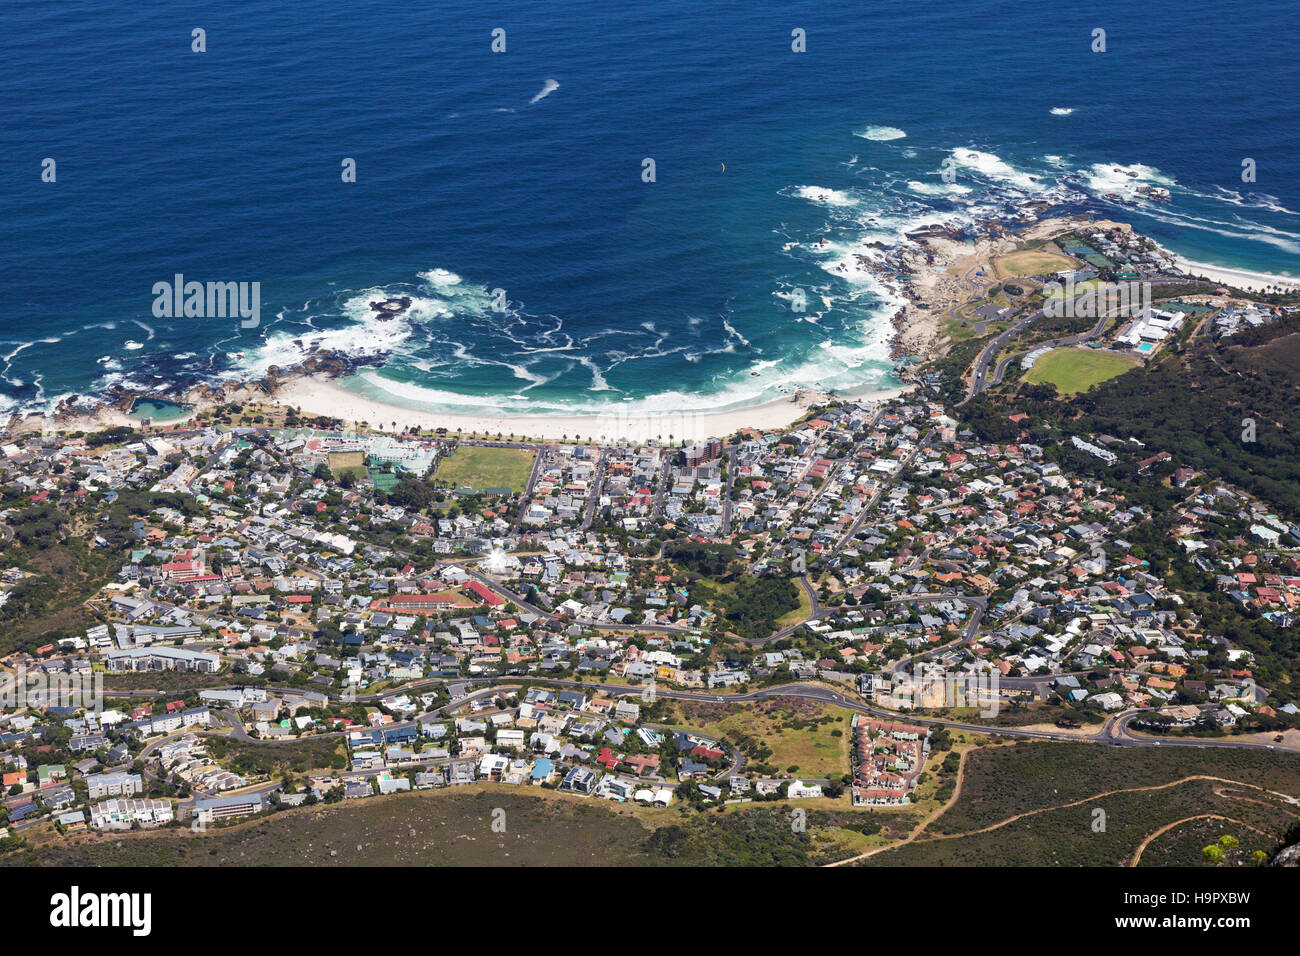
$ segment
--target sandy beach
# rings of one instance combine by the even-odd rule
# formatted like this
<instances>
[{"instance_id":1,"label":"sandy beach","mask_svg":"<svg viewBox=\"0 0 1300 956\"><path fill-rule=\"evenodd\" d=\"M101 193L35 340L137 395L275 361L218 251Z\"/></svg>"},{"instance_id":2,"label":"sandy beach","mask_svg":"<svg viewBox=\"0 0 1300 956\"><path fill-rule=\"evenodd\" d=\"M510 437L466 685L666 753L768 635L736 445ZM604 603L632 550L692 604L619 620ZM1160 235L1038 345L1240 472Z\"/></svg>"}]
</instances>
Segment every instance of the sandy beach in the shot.
<instances>
[{"instance_id":1,"label":"sandy beach","mask_svg":"<svg viewBox=\"0 0 1300 956\"><path fill-rule=\"evenodd\" d=\"M831 394L808 390L765 402L716 410L655 410L612 404L601 414L471 414L409 408L360 395L343 387L336 378L326 373L302 374L283 380L271 390L248 384L228 391L216 398L203 397L196 388L182 399L193 407L186 415L162 424L180 427L195 416L225 403L276 405L295 408L302 413L339 419L349 427L360 424L391 433L415 426L426 431L441 428L453 432L508 436L540 440L643 441L654 439L670 443L727 437L746 427L762 431L784 428L802 418L811 406L846 400L883 401L906 394L914 385L888 389L865 388ZM7 430L13 434L95 431L118 426L139 427L140 421L115 406L106 404L91 412L67 415L31 415L11 423Z\"/></svg>"},{"instance_id":2,"label":"sandy beach","mask_svg":"<svg viewBox=\"0 0 1300 956\"><path fill-rule=\"evenodd\" d=\"M1177 266L1189 275L1203 278L1247 291L1264 292L1271 288L1275 291L1287 291L1300 289L1300 280L1285 276L1273 275L1191 261L1176 255L1174 259Z\"/></svg>"},{"instance_id":3,"label":"sandy beach","mask_svg":"<svg viewBox=\"0 0 1300 956\"><path fill-rule=\"evenodd\" d=\"M913 386L884 390L870 387L830 394L808 389L759 403L719 409L654 409L639 402L611 403L601 413L521 413L502 408L499 413L413 408L364 395L345 388L333 372L296 373L271 383L247 383L216 395L196 386L183 400L194 407L190 416L226 402L273 404L389 432L412 428L542 440L643 441L650 439L673 443L729 436L746 427L762 431L785 428L803 417L811 406L846 400L883 401L908 392ZM992 260L1016 249L1026 240L1045 240L1079 225L1078 218L1048 218L1015 234L1005 232L964 241L940 234L914 238L890 263L891 279L903 274L906 299L894 317L893 354L927 358L949 342L941 330L941 318L980 287L996 281ZM139 424L117 404L83 414L32 416L11 426L13 432L93 430L114 426ZM1300 280L1195 262L1162 250L1182 271L1243 290L1300 289ZM1089 227L1131 229L1128 225L1107 220L1092 220ZM881 264L859 255L861 268L877 271Z\"/></svg>"},{"instance_id":4,"label":"sandy beach","mask_svg":"<svg viewBox=\"0 0 1300 956\"><path fill-rule=\"evenodd\" d=\"M336 417L350 424L363 422L377 428L401 430L413 425L424 429L445 428L450 431L554 440L575 439L602 441L658 439L677 442L729 436L744 428L763 430L783 428L800 419L811 406L831 400L827 395L804 390L791 397L731 409L658 411L613 406L604 414L461 414L431 410L417 410L383 402L351 392L332 379L319 376L302 376L282 385L269 402L295 408L301 412ZM907 387L836 394L837 399L885 400L906 393Z\"/></svg>"}]
</instances>

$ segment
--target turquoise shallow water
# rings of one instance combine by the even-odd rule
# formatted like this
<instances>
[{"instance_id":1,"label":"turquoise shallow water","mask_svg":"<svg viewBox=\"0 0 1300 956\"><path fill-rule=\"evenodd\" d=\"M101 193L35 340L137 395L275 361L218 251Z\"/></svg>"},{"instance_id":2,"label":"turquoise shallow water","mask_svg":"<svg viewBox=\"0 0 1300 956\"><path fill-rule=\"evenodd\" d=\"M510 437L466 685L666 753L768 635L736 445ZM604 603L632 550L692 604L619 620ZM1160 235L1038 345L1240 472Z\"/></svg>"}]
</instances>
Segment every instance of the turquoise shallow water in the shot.
<instances>
[{"instance_id":1,"label":"turquoise shallow water","mask_svg":"<svg viewBox=\"0 0 1300 956\"><path fill-rule=\"evenodd\" d=\"M694 5L675 1L630 10L592 3L537 4L317 4L311 17L259 1L227 13L184 3L140 9L87 0L71 12L44 4L15 7L0 38L9 121L0 131L10 181L0 195L4 298L0 299L0 410L40 409L72 394L92 397L113 386L166 391L203 379L253 376L325 349L371 363L347 386L388 401L462 409L600 409L612 403L709 408L758 400L800 386L846 388L893 384L887 344L895 293L854 266L918 225L1010 215L1027 198L1127 219L1190 259L1300 276L1300 179L1292 18L1280 8L1229 19L1208 4L1096 4L1051 12L1020 0L946 8L842 8L795 4ZM195 280L259 282L262 321L250 330L229 319L155 317L153 285L178 273ZM1120 205L1105 197L1143 183L1169 187L1170 204ZM395 294L414 298L407 317L381 323L368 303ZM207 53L190 51L190 29L206 28ZM43 158L57 159L57 182L39 181ZM1091 53L1091 32L1107 29L1107 53ZM491 53L491 30L506 29L506 53ZM343 159L356 160L357 182L341 182ZM1242 159L1256 160L1256 182L1241 182ZM806 31L807 52L791 51L791 30ZM938 175L945 160L956 164L951 188ZM655 182L643 182L644 160L655 160ZM801 289L807 310L790 308Z\"/></svg>"},{"instance_id":2,"label":"turquoise shallow water","mask_svg":"<svg viewBox=\"0 0 1300 956\"><path fill-rule=\"evenodd\" d=\"M147 418L156 423L163 423L183 419L192 411L192 407L184 404L161 401L138 400L132 404L130 415L134 418L139 419Z\"/></svg>"}]
</instances>

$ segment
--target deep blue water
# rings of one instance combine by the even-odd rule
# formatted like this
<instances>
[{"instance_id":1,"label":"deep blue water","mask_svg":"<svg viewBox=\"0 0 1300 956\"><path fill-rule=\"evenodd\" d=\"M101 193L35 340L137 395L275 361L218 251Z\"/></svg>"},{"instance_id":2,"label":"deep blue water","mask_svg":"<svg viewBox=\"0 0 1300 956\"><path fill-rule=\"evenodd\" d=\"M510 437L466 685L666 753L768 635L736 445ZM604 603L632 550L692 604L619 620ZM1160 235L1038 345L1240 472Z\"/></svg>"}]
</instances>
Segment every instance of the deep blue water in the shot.
<instances>
[{"instance_id":1,"label":"deep blue water","mask_svg":"<svg viewBox=\"0 0 1300 956\"><path fill-rule=\"evenodd\" d=\"M718 4L499 3L124 4L83 2L10 4L0 31L3 187L0 193L0 407L35 407L116 384L159 389L207 376L241 376L295 361L312 345L384 360L350 386L391 399L535 409L644 399L664 407L717 406L800 385L889 384L890 291L868 277L835 270L867 241L895 242L913 225L1009 212L1017 201L1045 196L1127 220L1190 259L1300 277L1300 143L1295 8L1252 6L1247 15L1206 3ZM242 331L232 319L156 319L152 286L178 272L190 279L260 282L262 326ZM1100 197L1143 181L1170 187L1169 205L1118 206ZM388 293L415 297L411 317L380 324L366 304ZM961 160L955 191L944 190L937 171L954 154ZM810 311L798 317L783 296L805 289ZM192 28L206 29L207 53L190 52ZM1091 31L1107 30L1107 53L1091 53ZM505 27L507 52L492 54L490 32ZM357 183L340 181L344 157L357 160ZM44 157L57 160L57 182L40 182ZM807 31L807 53L790 51L793 28ZM1257 183L1240 181L1244 157L1257 161ZM644 158L655 159L657 182L641 181ZM504 289L507 311L491 309L492 289Z\"/></svg>"}]
</instances>

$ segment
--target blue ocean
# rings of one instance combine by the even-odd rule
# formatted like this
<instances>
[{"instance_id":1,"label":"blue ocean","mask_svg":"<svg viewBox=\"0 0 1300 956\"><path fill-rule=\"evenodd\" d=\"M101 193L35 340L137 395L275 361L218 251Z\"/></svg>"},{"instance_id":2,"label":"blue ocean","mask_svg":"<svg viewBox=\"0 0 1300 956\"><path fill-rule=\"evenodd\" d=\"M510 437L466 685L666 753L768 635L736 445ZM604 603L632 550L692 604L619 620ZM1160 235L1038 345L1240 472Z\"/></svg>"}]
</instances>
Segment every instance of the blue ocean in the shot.
<instances>
[{"instance_id":1,"label":"blue ocean","mask_svg":"<svg viewBox=\"0 0 1300 956\"><path fill-rule=\"evenodd\" d=\"M970 225L1035 198L1128 221L1189 260L1300 277L1300 79L1294 7L1253 5L1247 15L1202 2L881 4L540 2L140 4L82 1L9 4L0 36L4 186L0 193L0 412L45 410L76 395L85 403L115 387L171 395L199 381L249 379L327 351L360 363L344 387L403 406L454 410L601 410L616 402L671 409L732 407L801 388L867 389L895 384L889 342L898 293L856 263L924 224ZM156 316L154 286L175 277L260 284L260 322ZM406 314L384 322L369 303L394 296L412 299ZM1134 197L1140 184L1169 188L1167 204ZM950 185L939 174L946 159L957 173Z\"/></svg>"}]
</instances>

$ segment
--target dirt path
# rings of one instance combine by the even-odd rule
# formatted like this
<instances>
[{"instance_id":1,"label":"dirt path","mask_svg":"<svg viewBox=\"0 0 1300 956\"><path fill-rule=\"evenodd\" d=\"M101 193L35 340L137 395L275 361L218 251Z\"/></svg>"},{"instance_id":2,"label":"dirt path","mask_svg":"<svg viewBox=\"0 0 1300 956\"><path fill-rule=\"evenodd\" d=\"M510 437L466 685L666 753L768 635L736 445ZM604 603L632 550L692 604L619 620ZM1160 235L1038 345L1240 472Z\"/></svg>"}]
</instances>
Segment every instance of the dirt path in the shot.
<instances>
[{"instance_id":1,"label":"dirt path","mask_svg":"<svg viewBox=\"0 0 1300 956\"><path fill-rule=\"evenodd\" d=\"M929 838L934 841L954 839L988 833L1029 817L1082 805L1114 795L1165 790L1193 781L1211 781L1258 791L1276 796L1291 804L1300 804L1295 797L1255 785L1216 776L1197 774L1163 784L1111 790L1066 803L1022 812L985 827L953 834L939 834ZM952 797L944 806L937 809L929 816L904 841L875 849L851 858L827 865L832 866L846 865L882 852L899 848L915 841L933 821L948 811L960 795L964 775L966 751L958 768L958 781ZM1215 794L1226 799L1249 799L1244 797L1232 797L1217 790ZM1158 831L1142 843L1143 847L1162 831Z\"/></svg>"},{"instance_id":2,"label":"dirt path","mask_svg":"<svg viewBox=\"0 0 1300 956\"><path fill-rule=\"evenodd\" d=\"M1150 834L1139 845L1129 863L1129 868L1138 866L1141 856L1149 844L1158 837L1175 828L1185 823L1201 819L1213 819L1233 823L1269 838L1273 836L1237 819L1215 814L1199 814L1169 823Z\"/></svg>"},{"instance_id":3,"label":"dirt path","mask_svg":"<svg viewBox=\"0 0 1300 956\"><path fill-rule=\"evenodd\" d=\"M957 778L953 793L947 802L933 811L903 841L874 849L850 858L826 864L827 867L845 866L887 850L894 849L912 842L925 831L929 824L948 811L960 797L961 793L967 756L975 747L961 753L957 770Z\"/></svg>"}]
</instances>

